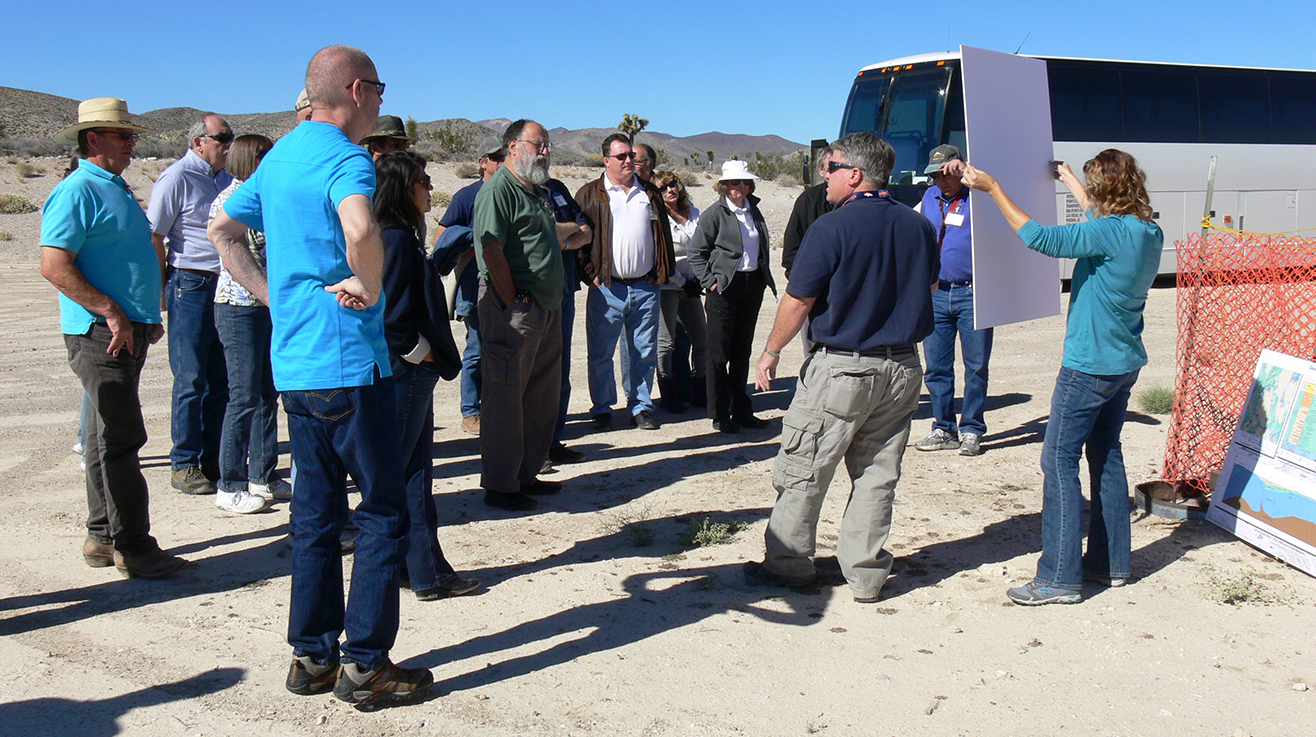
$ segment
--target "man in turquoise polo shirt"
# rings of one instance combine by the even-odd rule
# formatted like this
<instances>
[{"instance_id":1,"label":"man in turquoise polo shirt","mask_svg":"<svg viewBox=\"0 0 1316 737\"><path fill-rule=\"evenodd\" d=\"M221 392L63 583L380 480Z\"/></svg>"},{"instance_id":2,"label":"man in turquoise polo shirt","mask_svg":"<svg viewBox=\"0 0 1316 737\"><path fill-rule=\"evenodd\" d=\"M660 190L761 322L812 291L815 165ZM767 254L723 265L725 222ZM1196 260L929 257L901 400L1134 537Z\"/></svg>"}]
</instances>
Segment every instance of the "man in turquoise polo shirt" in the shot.
<instances>
[{"instance_id":1,"label":"man in turquoise polo shirt","mask_svg":"<svg viewBox=\"0 0 1316 737\"><path fill-rule=\"evenodd\" d=\"M147 484L141 472L138 453L147 438L137 390L148 347L163 336L160 309L163 257L152 245L149 222L121 174L129 166L138 133L148 130L131 123L124 100L96 97L79 105L79 122L57 133L55 142L78 147L81 164L53 189L43 208L41 243L41 274L60 291L61 324L72 370L79 378L94 410L87 420L85 447L88 532L83 548L84 559L91 567L115 566L122 575L156 579L171 574L187 562L162 551L150 533Z\"/></svg>"},{"instance_id":2,"label":"man in turquoise polo shirt","mask_svg":"<svg viewBox=\"0 0 1316 737\"><path fill-rule=\"evenodd\" d=\"M405 493L395 400L383 323L382 274L384 254L380 231L370 211L376 173L370 155L356 143L373 131L384 88L368 55L350 46L330 46L316 53L308 66L306 84L313 111L311 119L298 125L266 154L258 170L231 195L207 232L234 278L270 307L272 323L271 368L287 412L294 470L292 583L288 636L295 653L285 687L302 696L333 690L336 697L364 709L417 700L434 680L427 668L400 669L388 659L399 625L398 568L403 559ZM348 516L346 477L350 474L362 496L352 518L359 528L350 593L344 608L339 537ZM246 247L245 230L249 227L266 233L268 271L263 275Z\"/></svg>"},{"instance_id":3,"label":"man in turquoise polo shirt","mask_svg":"<svg viewBox=\"0 0 1316 737\"><path fill-rule=\"evenodd\" d=\"M561 319L564 287L562 258L553 212L541 189L548 180L550 143L547 130L533 121L517 120L504 131L505 162L480 189L475 201L473 227L480 278L478 305L483 354L480 439L482 463L481 483L487 505L510 510L529 510L538 505L529 495L557 493L560 483L536 479L547 458L555 429L561 393Z\"/></svg>"}]
</instances>

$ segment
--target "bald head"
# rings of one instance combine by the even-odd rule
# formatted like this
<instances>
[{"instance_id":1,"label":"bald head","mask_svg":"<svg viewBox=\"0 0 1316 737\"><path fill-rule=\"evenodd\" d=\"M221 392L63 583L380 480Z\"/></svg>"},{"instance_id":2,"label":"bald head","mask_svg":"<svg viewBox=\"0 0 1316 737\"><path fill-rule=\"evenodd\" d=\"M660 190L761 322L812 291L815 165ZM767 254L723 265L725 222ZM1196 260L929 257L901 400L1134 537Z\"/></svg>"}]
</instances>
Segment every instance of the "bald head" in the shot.
<instances>
[{"instance_id":1,"label":"bald head","mask_svg":"<svg viewBox=\"0 0 1316 737\"><path fill-rule=\"evenodd\" d=\"M306 74L306 90L311 103L316 108L333 108L345 106L351 99L351 92L348 88L358 79L377 79L375 66L369 56L362 50L347 45L336 45L323 48L314 55L308 66Z\"/></svg>"}]
</instances>

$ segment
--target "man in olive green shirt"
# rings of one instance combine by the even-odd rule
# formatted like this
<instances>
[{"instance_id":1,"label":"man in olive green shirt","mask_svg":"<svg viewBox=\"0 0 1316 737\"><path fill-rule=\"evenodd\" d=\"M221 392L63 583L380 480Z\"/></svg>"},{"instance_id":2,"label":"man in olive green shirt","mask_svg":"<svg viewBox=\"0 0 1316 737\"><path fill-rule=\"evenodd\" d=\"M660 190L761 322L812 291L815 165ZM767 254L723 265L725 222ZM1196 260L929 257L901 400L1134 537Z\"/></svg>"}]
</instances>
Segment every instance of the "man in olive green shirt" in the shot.
<instances>
[{"instance_id":1,"label":"man in olive green shirt","mask_svg":"<svg viewBox=\"0 0 1316 737\"><path fill-rule=\"evenodd\" d=\"M480 283L477 306L483 342L480 441L482 464L481 484L487 505L514 511L529 510L538 505L531 495L557 494L562 484L537 479L551 447L559 407L562 340L560 320L564 288L562 258L553 213L540 188L548 179L550 142L547 131L534 121L518 120L507 128L503 136L505 163L481 188L475 200L473 226Z\"/></svg>"}]
</instances>

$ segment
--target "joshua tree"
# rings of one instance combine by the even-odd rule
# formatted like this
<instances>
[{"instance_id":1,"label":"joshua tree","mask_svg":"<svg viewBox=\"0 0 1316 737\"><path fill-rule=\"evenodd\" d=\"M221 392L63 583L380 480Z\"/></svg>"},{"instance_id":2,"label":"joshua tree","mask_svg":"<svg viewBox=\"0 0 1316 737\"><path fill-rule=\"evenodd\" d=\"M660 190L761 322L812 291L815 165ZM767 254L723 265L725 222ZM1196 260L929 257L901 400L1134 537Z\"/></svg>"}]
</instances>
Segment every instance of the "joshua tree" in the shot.
<instances>
[{"instance_id":1,"label":"joshua tree","mask_svg":"<svg viewBox=\"0 0 1316 737\"><path fill-rule=\"evenodd\" d=\"M623 133L632 138L648 126L649 120L633 114L624 114L622 121L617 127Z\"/></svg>"}]
</instances>

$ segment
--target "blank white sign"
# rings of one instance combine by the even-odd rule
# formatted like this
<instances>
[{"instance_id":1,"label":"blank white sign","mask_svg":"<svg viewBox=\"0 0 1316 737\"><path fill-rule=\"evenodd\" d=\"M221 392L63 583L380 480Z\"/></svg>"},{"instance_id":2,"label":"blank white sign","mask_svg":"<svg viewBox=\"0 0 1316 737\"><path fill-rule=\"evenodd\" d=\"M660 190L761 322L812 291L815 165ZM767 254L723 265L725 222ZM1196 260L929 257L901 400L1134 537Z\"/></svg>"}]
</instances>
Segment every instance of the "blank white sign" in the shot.
<instances>
[{"instance_id":1,"label":"blank white sign","mask_svg":"<svg viewBox=\"0 0 1316 737\"><path fill-rule=\"evenodd\" d=\"M962 72L969 163L995 177L1012 200L1041 225L1056 225L1055 179L1050 166L1053 148L1046 64L1041 60L961 46ZM972 238L975 327L981 329L1060 314L1060 261L1028 249L1011 228L989 194L974 190L970 196Z\"/></svg>"}]
</instances>

